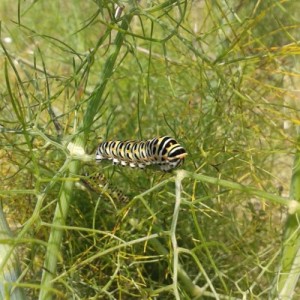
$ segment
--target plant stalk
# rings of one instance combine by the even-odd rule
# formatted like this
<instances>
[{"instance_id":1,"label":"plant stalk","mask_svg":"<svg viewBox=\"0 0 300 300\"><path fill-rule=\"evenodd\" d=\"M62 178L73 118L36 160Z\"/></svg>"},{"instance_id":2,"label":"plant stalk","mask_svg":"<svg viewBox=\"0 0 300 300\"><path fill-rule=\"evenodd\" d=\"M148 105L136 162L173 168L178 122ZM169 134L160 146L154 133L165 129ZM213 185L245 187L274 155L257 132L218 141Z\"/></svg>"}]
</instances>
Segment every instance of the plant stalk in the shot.
<instances>
[{"instance_id":1,"label":"plant stalk","mask_svg":"<svg viewBox=\"0 0 300 300\"><path fill-rule=\"evenodd\" d=\"M296 212L295 214L289 215L286 223L284 235L283 237L281 257L271 291L271 299L292 299L294 294L296 285L298 281L300 273L300 213ZM297 149L295 156L290 191L290 198L300 202L300 149L299 151L300 143L300 136L298 136Z\"/></svg>"},{"instance_id":2,"label":"plant stalk","mask_svg":"<svg viewBox=\"0 0 300 300\"><path fill-rule=\"evenodd\" d=\"M74 186L74 181L67 181L62 184L59 197L54 216L53 223L54 226L51 230L47 248L41 284L41 288L39 296L39 300L48 300L52 299L54 295L53 290L57 269L57 262L61 255L60 250L64 231L58 227L65 225L69 207L72 197ZM73 146L84 149L85 144L93 121L100 108L103 101L103 97L107 83L111 77L116 66L116 62L129 24L132 18L131 13L127 16L125 16L121 24L121 30L117 33L112 51L105 63L101 74L100 75L100 83L95 89L90 98L87 107L83 120L83 126L77 130L79 132ZM71 176L80 172L80 162L75 160L70 163L66 177L67 175Z\"/></svg>"}]
</instances>

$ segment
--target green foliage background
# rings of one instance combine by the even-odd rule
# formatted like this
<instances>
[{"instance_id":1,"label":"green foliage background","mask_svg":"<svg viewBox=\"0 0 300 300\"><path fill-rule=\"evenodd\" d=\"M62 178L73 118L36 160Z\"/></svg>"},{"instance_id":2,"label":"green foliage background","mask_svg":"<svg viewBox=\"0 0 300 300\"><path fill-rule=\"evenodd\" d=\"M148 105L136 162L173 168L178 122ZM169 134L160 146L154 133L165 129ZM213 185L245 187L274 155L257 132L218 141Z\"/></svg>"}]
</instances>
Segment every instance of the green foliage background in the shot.
<instances>
[{"instance_id":1,"label":"green foliage background","mask_svg":"<svg viewBox=\"0 0 300 300\"><path fill-rule=\"evenodd\" d=\"M248 185L275 195L288 196L292 170L292 159L297 147L297 127L299 123L299 5L297 1L146 1L117 3L124 6L120 21L114 17L116 3L112 1L5 1L0 2L1 34L0 74L1 176L0 193L6 214L15 234L21 263L23 288L30 298L42 297L41 278L47 264L46 256L50 231L54 228L64 229L62 243L58 242L57 265L50 297L56 294L56 299L173 299L178 296L182 299L210 298L229 299L266 299L273 283L282 245L282 234L287 213L284 206L253 196L247 189ZM172 135L187 149L188 157L183 168L195 174L205 174L216 179L224 179L245 185L245 190L238 191L198 180L191 176L182 181L181 202L176 230L180 272L178 286L174 285L174 246L170 238L174 221L175 175L153 170L135 170L79 160L78 173L68 167L73 159L67 148L70 142L77 144L78 140L92 158L99 141L110 139L147 139L160 135ZM58 206L66 182L74 184L66 219L58 225L53 217ZM105 174L109 189L101 192L83 188L82 179L87 180L85 174ZM115 64L107 67L107 60L119 45L114 42L119 32L125 36ZM86 114L90 101L99 101L94 119L87 120ZM103 79L108 80L101 98L94 100L96 91ZM130 200L124 204L113 192L114 186ZM121 27L121 22L127 16L130 21L128 31ZM113 75L105 77L106 67Z\"/></svg>"}]
</instances>

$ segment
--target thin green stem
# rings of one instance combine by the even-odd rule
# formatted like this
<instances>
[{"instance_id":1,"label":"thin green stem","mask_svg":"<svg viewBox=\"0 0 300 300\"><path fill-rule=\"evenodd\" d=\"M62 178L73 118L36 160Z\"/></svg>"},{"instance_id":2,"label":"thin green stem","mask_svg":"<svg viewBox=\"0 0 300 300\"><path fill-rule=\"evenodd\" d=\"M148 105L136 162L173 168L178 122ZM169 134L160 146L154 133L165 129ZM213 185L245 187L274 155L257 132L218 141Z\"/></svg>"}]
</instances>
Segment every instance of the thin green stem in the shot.
<instances>
[{"instance_id":1,"label":"thin green stem","mask_svg":"<svg viewBox=\"0 0 300 300\"><path fill-rule=\"evenodd\" d=\"M178 289L178 247L176 235L176 229L178 218L181 201L181 182L183 178L183 177L179 175L182 173L178 173L175 182L175 191L176 197L175 204L172 221L170 235L171 233L171 239L173 250L173 288L175 299L178 300L180 299L180 297Z\"/></svg>"},{"instance_id":2,"label":"thin green stem","mask_svg":"<svg viewBox=\"0 0 300 300\"><path fill-rule=\"evenodd\" d=\"M270 200L271 202L287 206L291 215L300 209L300 204L293 198L289 199L260 190L254 187L249 186L238 183L220 179L213 177L208 176L201 174L197 174L181 170L177 172L182 172L182 176L195 179L204 182L209 183L223 187L227 188L230 190L235 190L246 193L250 195L259 197Z\"/></svg>"}]
</instances>

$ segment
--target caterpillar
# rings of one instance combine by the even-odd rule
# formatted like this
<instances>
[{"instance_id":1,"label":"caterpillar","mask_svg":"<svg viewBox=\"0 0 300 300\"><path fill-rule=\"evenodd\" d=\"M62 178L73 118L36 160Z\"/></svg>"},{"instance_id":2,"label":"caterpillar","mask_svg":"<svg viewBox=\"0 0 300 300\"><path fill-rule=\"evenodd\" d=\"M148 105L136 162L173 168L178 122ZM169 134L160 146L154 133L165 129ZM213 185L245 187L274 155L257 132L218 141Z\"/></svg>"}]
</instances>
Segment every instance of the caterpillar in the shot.
<instances>
[{"instance_id":1,"label":"caterpillar","mask_svg":"<svg viewBox=\"0 0 300 300\"><path fill-rule=\"evenodd\" d=\"M143 141L135 141L131 140L123 141L115 140L117 141L108 141L100 143L96 151L96 161L106 160L111 160L114 165L120 164L123 166L129 166L133 168L137 167L142 169L151 165L158 165L162 171L168 171L181 165L182 164L187 153L185 150L175 139L168 136L163 136Z\"/></svg>"},{"instance_id":2,"label":"caterpillar","mask_svg":"<svg viewBox=\"0 0 300 300\"><path fill-rule=\"evenodd\" d=\"M87 178L85 179L81 179L81 183L83 183L83 186L88 188L90 190L99 194L100 193L105 195L109 195L112 199L123 202L128 202L129 198L120 190L116 187L110 184L106 177L100 173L96 173L95 175L88 176L90 175L86 174Z\"/></svg>"}]
</instances>

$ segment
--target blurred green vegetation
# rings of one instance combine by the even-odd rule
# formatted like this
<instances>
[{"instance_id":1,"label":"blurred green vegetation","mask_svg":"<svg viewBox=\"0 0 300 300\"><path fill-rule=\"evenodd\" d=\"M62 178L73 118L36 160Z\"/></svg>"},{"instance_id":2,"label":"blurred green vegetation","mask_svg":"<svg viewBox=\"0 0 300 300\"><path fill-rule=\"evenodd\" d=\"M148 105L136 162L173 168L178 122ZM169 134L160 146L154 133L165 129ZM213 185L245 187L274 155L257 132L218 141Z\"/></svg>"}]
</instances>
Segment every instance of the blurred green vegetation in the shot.
<instances>
[{"instance_id":1,"label":"blurred green vegetation","mask_svg":"<svg viewBox=\"0 0 300 300\"><path fill-rule=\"evenodd\" d=\"M112 1L13 1L2 0L0 4L1 36L0 71L0 153L1 175L0 194L8 220L18 240L24 288L30 299L38 298L50 231L55 227L53 216L65 182L74 182L74 189L65 223L63 239L53 286L56 299L174 299L174 250L170 237L175 199L175 175L154 170L133 170L104 163L82 162L77 175L69 172L67 144L81 136L87 109L97 87L102 84L104 66L116 46L115 41L117 33L124 33L124 41L102 96L84 144L87 154L93 155L98 143L103 140L146 139L161 135L172 135L187 149L188 155L183 168L188 171L244 184L274 194L288 197L292 171L293 156L297 147L297 127L299 123L299 1L161 1L117 2L124 7L119 21L114 16L116 3ZM238 191L186 177L182 182L181 202L176 231L180 264L193 284L202 288L201 296L206 299L266 299L273 281L282 245L282 234L287 214L285 207L242 191ZM121 191L130 200L125 203L110 195L109 188L104 194L83 188L81 179L97 172L104 174L108 185ZM187 288L181 275L178 282L178 293L181 299L195 299L200 296ZM133 15L127 31L120 28L123 17ZM295 291L295 300L299 294L298 286Z\"/></svg>"}]
</instances>

